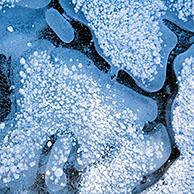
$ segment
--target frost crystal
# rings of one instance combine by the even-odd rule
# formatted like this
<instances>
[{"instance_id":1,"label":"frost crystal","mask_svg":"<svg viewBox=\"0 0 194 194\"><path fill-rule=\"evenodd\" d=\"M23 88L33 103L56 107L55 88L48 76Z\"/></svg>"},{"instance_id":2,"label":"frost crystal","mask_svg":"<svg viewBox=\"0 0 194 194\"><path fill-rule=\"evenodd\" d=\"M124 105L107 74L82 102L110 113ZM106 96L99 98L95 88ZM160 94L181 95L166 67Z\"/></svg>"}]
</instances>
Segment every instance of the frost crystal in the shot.
<instances>
[{"instance_id":1,"label":"frost crystal","mask_svg":"<svg viewBox=\"0 0 194 194\"><path fill-rule=\"evenodd\" d=\"M89 22L89 26L93 29L98 40L98 42L105 55L110 57L113 65L123 69L129 70L134 77L140 78L143 83L147 80L152 81L154 78L154 74L157 74L156 67L161 65L161 45L163 41L161 37L163 35L160 31L159 22L160 18L163 13L162 10L167 9L160 0L139 1L135 0L129 1L119 1L115 0L103 1L104 0L97 1L93 0L91 1L73 1L75 4L75 11L82 10Z\"/></svg>"}]
</instances>

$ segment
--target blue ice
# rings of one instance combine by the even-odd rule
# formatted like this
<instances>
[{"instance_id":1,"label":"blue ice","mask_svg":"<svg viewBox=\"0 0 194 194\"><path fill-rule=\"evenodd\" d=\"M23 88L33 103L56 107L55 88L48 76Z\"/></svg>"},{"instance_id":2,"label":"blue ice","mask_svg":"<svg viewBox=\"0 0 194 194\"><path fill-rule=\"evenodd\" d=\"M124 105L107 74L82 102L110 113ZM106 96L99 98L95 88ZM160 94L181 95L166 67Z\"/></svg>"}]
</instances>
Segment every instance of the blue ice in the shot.
<instances>
[{"instance_id":1,"label":"blue ice","mask_svg":"<svg viewBox=\"0 0 194 194\"><path fill-rule=\"evenodd\" d=\"M71 141L71 137L70 137L67 135L60 138L57 140L52 148L47 165L46 164L45 182L48 188L53 192L55 192L63 189L66 185L67 180L66 175L64 172L64 165L68 160L69 155L72 147Z\"/></svg>"},{"instance_id":2,"label":"blue ice","mask_svg":"<svg viewBox=\"0 0 194 194\"><path fill-rule=\"evenodd\" d=\"M74 3L73 5L72 0L59 0L59 2L62 7L68 16L69 16L75 19L75 20L79 20L80 21L86 25L88 24L88 23L84 15L80 10L76 13L75 14L74 7Z\"/></svg>"},{"instance_id":3,"label":"blue ice","mask_svg":"<svg viewBox=\"0 0 194 194\"><path fill-rule=\"evenodd\" d=\"M51 8L52 9L48 9L45 14L46 18L46 20L48 24L51 28L58 36L62 41L66 43L70 43L74 38L74 31L70 23L55 9Z\"/></svg>"},{"instance_id":4,"label":"blue ice","mask_svg":"<svg viewBox=\"0 0 194 194\"><path fill-rule=\"evenodd\" d=\"M42 30L47 26L46 22L42 19L42 11L38 10L24 8L18 7L19 8L10 9L6 9L5 12L1 11L0 12L0 24L1 22L0 29L1 34L0 39L0 52L6 55L7 56L12 56L14 59L20 56L25 51L29 49L36 44L37 37L38 31ZM12 29L12 31L9 30Z\"/></svg>"},{"instance_id":5,"label":"blue ice","mask_svg":"<svg viewBox=\"0 0 194 194\"><path fill-rule=\"evenodd\" d=\"M193 57L194 49L194 45L192 45L187 51L183 53L178 55L175 59L173 63L173 67L175 71L175 73L177 77L177 79L180 75L181 71L183 67L183 63L184 63L186 58L190 58Z\"/></svg>"},{"instance_id":6,"label":"blue ice","mask_svg":"<svg viewBox=\"0 0 194 194\"><path fill-rule=\"evenodd\" d=\"M155 72L157 72L157 74L153 73L152 74L151 78L154 78L152 79L147 79L146 78L144 82L142 82L141 77L134 76L131 70L126 70L133 78L136 82L138 86L149 92L153 92L157 91L162 88L163 85L166 77L166 68L167 64L168 56L170 52L175 46L177 42L177 40L175 34L168 29L163 23L162 18L159 20L159 24L160 25L156 26L160 28L159 32L163 34L162 35L161 38L163 42L161 44L161 49L160 53L161 57L159 64L155 64L156 68ZM95 46L96 49L101 56L108 61L111 66L111 68L112 74L116 74L119 69L120 68L114 67L114 62L111 61L111 56L105 56L103 49L100 48L99 42L101 42L104 40L98 40L98 39L95 34L94 28L96 28L91 25L92 21L90 21L90 25L88 25L88 22L85 17L80 8L76 14L74 9L75 7L71 0L65 1L66 0L61 0L59 1L64 10L65 10L66 14L77 20L78 20L83 23L89 27L92 33ZM101 32L105 34L105 38L111 36L111 34L106 34L106 32ZM106 17L103 15L106 15L106 11L102 12L102 17ZM144 69L144 63L140 68ZM98 28L101 28L99 23L95 25L99 25ZM119 44L119 40L118 38L118 42ZM150 68L152 68L151 65ZM117 46L116 47L118 50Z\"/></svg>"},{"instance_id":7,"label":"blue ice","mask_svg":"<svg viewBox=\"0 0 194 194\"><path fill-rule=\"evenodd\" d=\"M15 3L15 4L23 7L37 9L42 8L48 5L49 4L51 0L32 0L34 1L30 0L21 0Z\"/></svg>"},{"instance_id":8,"label":"blue ice","mask_svg":"<svg viewBox=\"0 0 194 194\"><path fill-rule=\"evenodd\" d=\"M155 101L151 99L138 94L132 90L110 80L109 75L104 74L98 70L91 60L80 52L64 48L55 48L51 46L45 41L38 41L36 45L30 49L25 51L18 60L24 67L20 73L22 86L19 91L20 95L20 111L17 117L16 126L18 127L11 133L13 137L17 136L11 141L20 140L13 148L13 151L7 148L7 153L11 153L18 147L18 154L24 153L25 163L21 163L21 172L17 171L20 176L19 181L25 180L23 184L31 185L34 179L29 175L35 176L41 148L46 142L48 137L60 131L63 132L68 131L73 133L80 146L77 164L76 168L79 169L93 163L99 159L109 145L115 145L115 149L122 147L129 141L132 145L136 147L136 152L142 154L147 153L145 161L137 161L133 156L133 162L141 165L146 164L147 168L146 172L151 172L158 168L168 158L170 151L169 142L165 128L161 127L153 133L147 136L142 133L142 128L147 121L153 121L157 115L157 105ZM71 151L72 142L70 138L60 137L54 145L49 158L46 169L46 184L51 191L56 192L64 188L66 184L66 174L61 170L68 158ZM14 181L14 173L10 170L9 174L3 174L4 184L14 189L16 181ZM154 146L150 146L149 141L158 148L166 144L162 150L162 157L157 155L157 151ZM63 160L57 160L62 156L59 152L63 152ZM16 157L12 161L8 169L14 164ZM26 166L31 166L34 168L23 168ZM30 147L24 146L30 142ZM7 179L12 183L6 184ZM2 161L6 162L3 155ZM60 177L55 183L56 177ZM139 175L143 172L138 170ZM51 173L53 168L55 172ZM49 178L50 174L53 180ZM5 151L1 150L2 154ZM24 178L29 176L29 179ZM24 137L22 140L20 136Z\"/></svg>"},{"instance_id":9,"label":"blue ice","mask_svg":"<svg viewBox=\"0 0 194 194\"><path fill-rule=\"evenodd\" d=\"M162 88L163 85L166 79L167 64L169 53L170 55L171 50L175 47L177 43L177 39L175 34L166 26L164 24L161 19L159 22L160 31L162 34L161 38L163 41L161 45L162 48L160 53L161 55L161 61L160 65L157 66L156 71L158 72L155 76L154 74L154 78L152 81L148 80L145 81L145 83L142 83L142 81L133 76L132 76L138 85L146 91L150 92L154 92L157 91Z\"/></svg>"},{"instance_id":10,"label":"blue ice","mask_svg":"<svg viewBox=\"0 0 194 194\"><path fill-rule=\"evenodd\" d=\"M58 36L62 40L67 43L71 42L74 37L74 32L70 23L53 8L45 12L46 22L39 18L43 12L37 10L22 8L15 8L14 11L10 9L0 15L0 20L3 24L0 28L2 35L0 43L0 52L13 57L14 78L16 82L15 96L18 103L18 111L16 116L15 127L5 136L0 148L0 176L1 182L0 187L7 185L13 190L19 183L27 187L33 184L37 172L41 149L47 141L48 137L58 132L72 132L77 140L80 147L78 160L76 168L79 169L100 160L100 156L106 153L106 147L114 145L116 150L118 145L118 150L130 142L132 146L137 146L135 151L147 152L147 160L137 163L141 166L144 161L148 173L152 172L160 167L168 157L170 153L170 144L166 130L164 126L160 125L156 127L156 131L149 135L142 134L142 128L147 121L152 121L157 117L158 109L156 102L149 98L141 95L109 78L110 75L103 74L95 67L92 61L80 52L60 47L56 49L48 40L37 40L37 32L45 27L47 23ZM70 137L63 136L58 138L51 151L46 168L45 182L49 189L53 192L63 189L66 185L67 177L63 170L63 166L68 159L72 148L72 141ZM163 61L166 65L167 58L170 48L174 46L176 40L167 28L161 24L164 40ZM160 73L153 83L146 87L138 83L142 87L149 91L154 91L160 89L164 81L166 68L165 65L160 69ZM32 2L28 1L21 1L19 5L30 8L40 8L45 6L51 1L41 1ZM162 151L162 157L157 155L154 146L149 147L149 142L158 147L164 144L166 144ZM138 162L134 156L132 165ZM154 164L150 170L150 164ZM130 168L135 171L139 170ZM171 41L167 41L170 37ZM62 160L58 160L61 156Z\"/></svg>"},{"instance_id":11,"label":"blue ice","mask_svg":"<svg viewBox=\"0 0 194 194\"><path fill-rule=\"evenodd\" d=\"M164 0L164 1L167 6L166 14L163 17L171 21L177 25L181 27L186 30L194 32L193 17L193 10L192 6L193 2L187 2L187 0L179 1L172 1L172 2Z\"/></svg>"}]
</instances>

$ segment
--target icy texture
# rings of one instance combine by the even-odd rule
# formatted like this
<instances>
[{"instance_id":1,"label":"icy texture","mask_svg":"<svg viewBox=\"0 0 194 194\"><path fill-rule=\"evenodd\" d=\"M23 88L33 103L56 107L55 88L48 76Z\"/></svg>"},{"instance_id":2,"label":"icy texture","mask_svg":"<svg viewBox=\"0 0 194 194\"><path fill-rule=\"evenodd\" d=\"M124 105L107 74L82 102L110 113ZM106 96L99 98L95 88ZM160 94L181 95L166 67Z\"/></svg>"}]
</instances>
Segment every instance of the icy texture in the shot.
<instances>
[{"instance_id":1,"label":"icy texture","mask_svg":"<svg viewBox=\"0 0 194 194\"><path fill-rule=\"evenodd\" d=\"M2 53L6 55L7 56L12 56L14 59L21 55L22 53L32 47L36 44L35 42L37 39L37 31L41 30L46 27L46 23L42 18L42 12L39 10L35 10L24 8L16 8L12 9L6 9L6 12L0 12L0 24L1 22L0 29L1 34L0 39L0 53ZM12 27L13 31L8 30Z\"/></svg>"},{"instance_id":2,"label":"icy texture","mask_svg":"<svg viewBox=\"0 0 194 194\"><path fill-rule=\"evenodd\" d=\"M37 9L42 8L48 5L51 1L52 0L0 0L0 12L2 8L3 7L7 7L12 8L16 6L17 5L24 7L29 8Z\"/></svg>"},{"instance_id":3,"label":"icy texture","mask_svg":"<svg viewBox=\"0 0 194 194\"><path fill-rule=\"evenodd\" d=\"M147 120L151 120L155 118L157 114L156 104L151 100L135 93L131 90L129 90L114 82L109 81L107 76L101 77L98 71L93 65L87 66L87 64L93 63L86 58L84 63L84 58L80 56L82 60L77 61L69 56L79 56L75 51L71 51L69 50L65 51L61 50L55 50L57 56L67 64L67 68L64 72L66 77L62 79L67 83L66 87L73 92L66 92L64 98L68 103L64 104L66 110L71 106L71 114L69 115L65 115L66 121L69 121L73 125L72 130L78 140L81 145L80 152L84 150L80 163L86 164L89 162L94 162L103 153L102 149L107 146L113 144L116 146L119 141L119 136L115 142L115 135L119 132L124 138L124 134L128 135L130 129L131 123L136 117L132 112L132 111L137 115L139 122L144 122ZM153 112L149 112L150 108L149 106L153 107ZM68 105L70 101L71 105Z\"/></svg>"},{"instance_id":4,"label":"icy texture","mask_svg":"<svg viewBox=\"0 0 194 194\"><path fill-rule=\"evenodd\" d=\"M94 165L87 170L86 174L83 175L81 185L81 194L89 193L93 194L98 193L100 194L105 193L112 193L116 194L125 193L130 193L135 185L142 177L145 173L149 173L157 169L166 161L169 156L171 151L169 139L165 128L161 125L159 125L153 134L146 136L145 134L144 138L139 134L134 134L132 138L128 141L120 148L119 153L103 162L101 162L96 165Z\"/></svg>"},{"instance_id":5,"label":"icy texture","mask_svg":"<svg viewBox=\"0 0 194 194\"><path fill-rule=\"evenodd\" d=\"M21 0L0 0L0 12L4 6L6 6L10 8L14 7L14 4L20 1Z\"/></svg>"},{"instance_id":6,"label":"icy texture","mask_svg":"<svg viewBox=\"0 0 194 194\"><path fill-rule=\"evenodd\" d=\"M193 16L194 12L194 2L191 0L167 0L169 1L163 0L167 8L166 13L164 17L165 18L166 18L173 22L179 26L187 30L194 31L194 24L193 26L194 18Z\"/></svg>"},{"instance_id":7,"label":"icy texture","mask_svg":"<svg viewBox=\"0 0 194 194\"><path fill-rule=\"evenodd\" d=\"M22 88L18 89L22 98L17 101L21 111L17 113L15 129L11 131L4 139L0 151L0 159L1 167L0 176L4 185L8 184L16 179L22 180L24 174L29 177L35 173L40 150L49 137L54 134L65 131L71 131L80 144L78 162L80 166L84 166L99 159L108 150L110 145L115 149L126 143L133 133L136 137L136 130L141 132L142 125L148 120L154 120L157 115L157 104L152 100L142 96L126 88L115 82L111 82L105 75L100 78L100 72L92 63L88 58L78 52L65 49L57 49L53 51L51 57L46 51L42 52L41 48L37 51L32 49L33 53L26 53L24 57L20 58L20 62L25 68L19 72L21 78ZM31 182L25 181L30 186ZM150 162L150 166L154 167Z\"/></svg>"},{"instance_id":8,"label":"icy texture","mask_svg":"<svg viewBox=\"0 0 194 194\"><path fill-rule=\"evenodd\" d=\"M194 11L194 4L193 0L168 0L171 2L169 7L173 10L171 11L176 11L177 13L177 15L179 19L184 21L185 22L192 18L193 21L194 17L193 19Z\"/></svg>"},{"instance_id":9,"label":"icy texture","mask_svg":"<svg viewBox=\"0 0 194 194\"><path fill-rule=\"evenodd\" d=\"M19 1L14 4L17 5L24 7L37 9L47 6L50 2L52 0L17 0Z\"/></svg>"},{"instance_id":10,"label":"icy texture","mask_svg":"<svg viewBox=\"0 0 194 194\"><path fill-rule=\"evenodd\" d=\"M15 96L17 101L18 109L15 120L0 145L0 188L7 186L14 190L17 185L28 187L32 185L36 176L40 153L43 147L51 135L63 132L72 133L79 144L75 168L80 169L87 167L86 174L82 176L81 193L103 193L108 191L116 193L129 192L143 176L156 170L166 161L171 151L168 136L165 127L160 124L155 131L146 136L141 130L146 121L153 121L157 115L157 106L156 102L133 91L119 84L114 80L110 80L109 75L104 74L95 67L92 61L81 53L63 48L54 49L53 45L47 41L37 41L37 32L43 29L46 25L44 14L45 9L34 10L32 9L19 8L0 13L0 29L1 33L0 42L0 52L12 57L14 78L16 82ZM106 3L101 1L73 1L77 6L75 11L81 8L88 20L90 26L95 32L100 44L106 55L112 57L112 61L117 67L126 69L135 77L141 87L152 91L160 89L165 79L166 64L168 54L176 42L176 38L162 23L160 19L163 14L162 9L166 9L162 2L153 0L152 4L148 1L131 1L129 6L126 1ZM54 145L50 154L45 173L45 180L47 187L55 193L66 185L66 176L63 168L67 160L71 149L72 138L60 137ZM71 42L74 37L73 29L67 21L54 9L46 10L46 19L48 24L64 42ZM34 1L36 6L28 1L22 1L29 3L28 7L38 8L46 6L49 1ZM178 138L184 135L176 129L177 145L181 145L183 140ZM192 170L191 156L192 152L188 151L188 170ZM178 126L182 122L175 118L173 124ZM8 126L1 122L0 130L4 130ZM193 58L188 58L185 63L193 64ZM182 147L183 153L189 150L188 146ZM184 75L188 69L183 71L183 81L188 79ZM193 114L193 105L187 109ZM66 23L65 30L60 28ZM128 59L130 68L125 64ZM186 133L193 133L188 129ZM186 161L182 159L178 161Z\"/></svg>"},{"instance_id":11,"label":"icy texture","mask_svg":"<svg viewBox=\"0 0 194 194\"><path fill-rule=\"evenodd\" d=\"M181 153L180 158L172 165L164 176L164 180L161 180L155 185L143 193L151 194L160 193L184 194L187 193L193 193L194 189L194 177L193 179L194 171L194 143L193 139L194 135L194 46L192 46L187 52L176 58L174 66L178 66L179 71L180 70L178 78L180 88L177 97L175 101L173 113L173 125L175 133L175 139Z\"/></svg>"},{"instance_id":12,"label":"icy texture","mask_svg":"<svg viewBox=\"0 0 194 194\"><path fill-rule=\"evenodd\" d=\"M15 183L11 183L14 181L18 181L19 180L23 182L24 183L22 184L27 186L32 185L35 179L36 175L37 164L39 159L38 154L39 156L38 150L33 148L35 147L34 142L33 135L34 131L32 131L28 128L27 123L22 120L23 119L19 120L25 122L20 127L18 124L17 128L9 133L5 137L1 143L0 152L0 187L7 185L8 185L13 188ZM30 133L31 137L28 137ZM22 128L25 127L24 129Z\"/></svg>"},{"instance_id":13,"label":"icy texture","mask_svg":"<svg viewBox=\"0 0 194 194\"><path fill-rule=\"evenodd\" d=\"M46 20L48 24L51 28L58 36L63 42L68 43L72 41L74 37L74 31L70 23L55 9L51 8L52 9L47 10L45 16L46 16Z\"/></svg>"},{"instance_id":14,"label":"icy texture","mask_svg":"<svg viewBox=\"0 0 194 194\"><path fill-rule=\"evenodd\" d=\"M131 1L105 1L101 0L99 1L72 1L75 5L75 11L81 9L89 23L88 24L95 33L99 44L105 55L106 56L110 56L112 65L127 70L136 80L140 84L149 90L154 91L160 89L164 81L165 67L168 55L171 49L175 46L176 42L175 36L166 28L163 25L160 19L166 8L162 1L139 1L135 0ZM170 42L166 41L167 36ZM155 75L160 74L158 77Z\"/></svg>"},{"instance_id":15,"label":"icy texture","mask_svg":"<svg viewBox=\"0 0 194 194\"><path fill-rule=\"evenodd\" d=\"M66 175L63 170L63 169L65 162L67 162L71 149L72 145L71 144L71 138L68 136L64 136L64 137L57 140L54 145L51 152L48 163L47 162L45 177L45 182L48 188L53 192L55 192L63 189L66 185ZM49 142L46 144L50 147L49 143L52 143L50 142Z\"/></svg>"}]
</instances>

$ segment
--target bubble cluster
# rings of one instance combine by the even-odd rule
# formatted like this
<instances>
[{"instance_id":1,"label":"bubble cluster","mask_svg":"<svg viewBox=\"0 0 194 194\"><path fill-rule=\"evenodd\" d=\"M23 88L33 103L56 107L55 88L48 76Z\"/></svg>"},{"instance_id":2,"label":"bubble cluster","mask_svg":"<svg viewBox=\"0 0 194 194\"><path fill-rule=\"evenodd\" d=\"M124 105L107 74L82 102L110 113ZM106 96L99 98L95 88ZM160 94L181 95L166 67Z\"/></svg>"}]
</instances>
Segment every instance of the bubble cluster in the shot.
<instances>
[{"instance_id":1,"label":"bubble cluster","mask_svg":"<svg viewBox=\"0 0 194 194\"><path fill-rule=\"evenodd\" d=\"M83 150L82 157L87 161L91 160L95 161L103 151L105 144L115 139L116 131L122 129L123 131L123 139L125 134L130 133L136 128L130 127L136 118L132 111L124 106L123 102L117 102L111 99L116 99L117 95L110 88L110 96L106 96L102 90L101 86L97 81L93 79L92 75L88 76L82 72L82 63L77 62L77 66L70 64L74 59L70 58L68 65L61 61L53 63L50 60L50 56L45 52L39 53L35 51L32 56L27 59L21 58L20 61L24 66L25 71L20 71L21 82L24 86L18 90L22 98L17 101L21 109L16 118L16 129L12 130L4 139L1 149L1 160L2 166L1 177L4 177L4 183L11 182L15 177L19 177L20 172L28 169L29 159L34 165L34 160L38 161L38 156L35 150L40 150L48 137L58 132L62 132L66 130L73 132L81 145L80 149ZM122 113L117 111L118 107L123 109ZM114 125L116 130L112 132L111 130ZM14 166L14 170L10 170L12 166ZM124 119L123 123L118 121ZM21 166L18 169L17 165Z\"/></svg>"},{"instance_id":2,"label":"bubble cluster","mask_svg":"<svg viewBox=\"0 0 194 194\"><path fill-rule=\"evenodd\" d=\"M138 108L139 103L135 102L137 99L142 100L137 94L135 99L133 92L126 91L116 83L112 82L105 77L101 77L97 68L89 63L89 59L78 53L75 59L76 54L67 49L55 50L50 56L46 51L34 51L32 55L19 58L19 60L24 69L19 72L21 79L22 86L19 90L19 94L21 98L17 100L20 110L17 114L15 127L7 133L3 141L0 150L0 160L1 166L0 177L5 185L17 180L21 181L23 177L35 176L40 155L40 152L47 141L47 146L52 146L49 137L55 134L73 134L73 138L78 142L79 147L77 151L76 164L75 168L81 168L90 167L83 179L83 184L89 175L89 177L93 175L92 168L100 170L99 161L103 162L104 157L111 155L113 161L105 160L103 165L108 165L107 173L112 173L111 179L117 180L117 167L124 169L119 172L122 179L127 181L120 186L125 190L130 180L131 181L130 188L141 178L144 173L152 171L162 164L169 154L169 147L165 148L164 143L169 144L169 140L165 134L165 129L159 129L157 132L147 136L143 134L142 129L143 124L148 118L152 118L153 116L146 115L146 106L152 107L144 98L144 104L140 105L144 110ZM61 139L53 148L45 173L48 184L52 183L55 191L65 186L66 182L65 174L62 170L65 163L68 159L71 149L72 139L58 135ZM93 185L97 182L94 180L90 187L87 187L89 193L92 192ZM133 176L129 179L128 173L133 173ZM113 187L117 190L114 184L109 186L109 189ZM84 192L85 187L82 183L82 189ZM28 185L33 184L32 178L31 181ZM96 189L100 192L105 190ZM142 114L142 118L137 117Z\"/></svg>"},{"instance_id":3,"label":"bubble cluster","mask_svg":"<svg viewBox=\"0 0 194 194\"><path fill-rule=\"evenodd\" d=\"M169 2L171 3L169 7L170 7L172 11L176 11L177 13L177 15L179 19L184 21L185 22L189 21L188 20L188 18L192 18L193 20L194 10L194 2L191 0L170 0Z\"/></svg>"},{"instance_id":4,"label":"bubble cluster","mask_svg":"<svg viewBox=\"0 0 194 194\"><path fill-rule=\"evenodd\" d=\"M65 164L68 160L69 155L71 150L71 137L69 136L63 136L63 138L58 139L56 143L54 145L52 149L51 153L49 157L49 160L46 166L45 181L46 184L48 188L54 192L55 192L64 188L66 185L67 180L66 175L64 171L64 162Z\"/></svg>"},{"instance_id":5,"label":"bubble cluster","mask_svg":"<svg viewBox=\"0 0 194 194\"><path fill-rule=\"evenodd\" d=\"M25 7L30 8L37 9L47 6L50 2L50 0L32 0L34 1L30 0L0 0L0 8L5 7L14 8L15 6L19 6L18 5L27 8Z\"/></svg>"},{"instance_id":6,"label":"bubble cluster","mask_svg":"<svg viewBox=\"0 0 194 194\"><path fill-rule=\"evenodd\" d=\"M135 77L139 78L143 83L147 80L151 81L157 73L157 67L162 65L161 58L162 58L161 53L163 40L162 39L162 33L160 29L160 19L164 12L163 12L166 8L162 1L155 0L149 1L140 1L134 0L130 1L102 1L72 1L75 5L75 10L76 12L81 9L89 23L88 25L93 29L98 40L99 45L105 55L110 57L113 65L120 68L128 70Z\"/></svg>"},{"instance_id":7,"label":"bubble cluster","mask_svg":"<svg viewBox=\"0 0 194 194\"><path fill-rule=\"evenodd\" d=\"M87 169L87 172L83 176L81 182L81 186L80 193L93 193L91 194L100 193L113 193L117 194L122 193L130 193L135 186L142 178L145 174L153 171L158 168L156 160L164 157L164 141L159 143L152 139L146 140L142 135L138 134L132 138L131 141L126 142L120 149L118 154L113 157L108 158L105 162L99 162L98 164L94 165Z\"/></svg>"}]
</instances>

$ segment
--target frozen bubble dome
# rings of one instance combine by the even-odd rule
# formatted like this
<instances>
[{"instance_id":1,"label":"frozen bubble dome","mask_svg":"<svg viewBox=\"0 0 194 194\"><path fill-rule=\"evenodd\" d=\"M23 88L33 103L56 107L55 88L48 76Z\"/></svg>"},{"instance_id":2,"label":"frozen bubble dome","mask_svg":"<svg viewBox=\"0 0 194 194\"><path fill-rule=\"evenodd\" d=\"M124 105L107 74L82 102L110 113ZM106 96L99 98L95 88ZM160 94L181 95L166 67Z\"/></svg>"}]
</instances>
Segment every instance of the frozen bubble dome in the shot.
<instances>
[{"instance_id":1,"label":"frozen bubble dome","mask_svg":"<svg viewBox=\"0 0 194 194\"><path fill-rule=\"evenodd\" d=\"M193 167L194 103L193 99L194 91L194 20L193 14L194 2L190 0L133 0L129 1L119 0L93 0L87 1L77 0L0 0L0 175L0 193L29 194L45 193L54 194L120 194L131 193L160 194L167 193L178 194L193 193L194 187Z\"/></svg>"}]
</instances>

